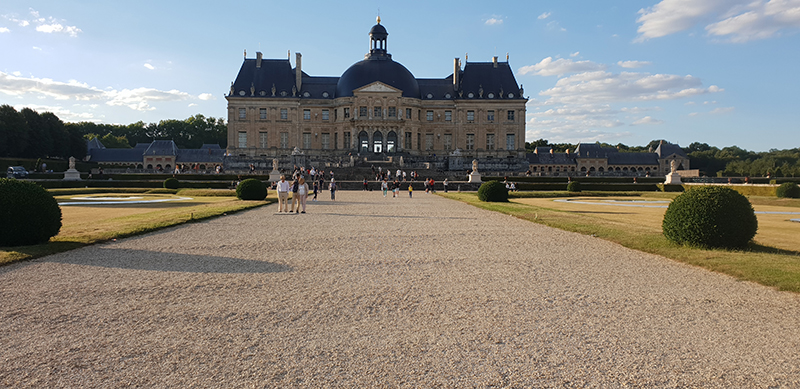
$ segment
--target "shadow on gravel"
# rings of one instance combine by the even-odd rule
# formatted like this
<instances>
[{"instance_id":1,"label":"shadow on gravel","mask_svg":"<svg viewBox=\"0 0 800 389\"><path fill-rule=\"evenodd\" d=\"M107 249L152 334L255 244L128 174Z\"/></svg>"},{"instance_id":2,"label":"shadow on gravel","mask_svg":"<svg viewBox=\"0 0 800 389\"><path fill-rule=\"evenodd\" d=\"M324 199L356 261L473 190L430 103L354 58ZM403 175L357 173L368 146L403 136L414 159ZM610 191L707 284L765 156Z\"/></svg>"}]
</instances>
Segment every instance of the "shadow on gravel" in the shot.
<instances>
[{"instance_id":1,"label":"shadow on gravel","mask_svg":"<svg viewBox=\"0 0 800 389\"><path fill-rule=\"evenodd\" d=\"M290 266L263 261L214 256L195 255L141 250L102 248L97 252L89 253L83 251L81 256L70 255L53 257L49 262L122 269L172 272L191 273L210 273L231 274L288 272L294 270Z\"/></svg>"}]
</instances>

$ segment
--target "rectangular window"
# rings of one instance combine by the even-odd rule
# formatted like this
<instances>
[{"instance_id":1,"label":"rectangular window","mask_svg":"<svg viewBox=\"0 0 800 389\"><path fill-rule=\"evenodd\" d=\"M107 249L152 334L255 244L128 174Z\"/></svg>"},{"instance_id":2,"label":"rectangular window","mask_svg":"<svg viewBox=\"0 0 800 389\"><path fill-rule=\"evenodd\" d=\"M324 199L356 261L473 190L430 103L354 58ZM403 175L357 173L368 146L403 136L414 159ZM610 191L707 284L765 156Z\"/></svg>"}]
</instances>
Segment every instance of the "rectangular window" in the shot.
<instances>
[{"instance_id":1,"label":"rectangular window","mask_svg":"<svg viewBox=\"0 0 800 389\"><path fill-rule=\"evenodd\" d=\"M239 119L241 120L245 120L246 118L246 109L244 108L239 108Z\"/></svg>"},{"instance_id":2,"label":"rectangular window","mask_svg":"<svg viewBox=\"0 0 800 389\"><path fill-rule=\"evenodd\" d=\"M466 150L474 150L474 134L466 134Z\"/></svg>"},{"instance_id":3,"label":"rectangular window","mask_svg":"<svg viewBox=\"0 0 800 389\"><path fill-rule=\"evenodd\" d=\"M329 120L329 110L327 109L323 109L322 112L322 120L326 120L325 121Z\"/></svg>"},{"instance_id":4,"label":"rectangular window","mask_svg":"<svg viewBox=\"0 0 800 389\"><path fill-rule=\"evenodd\" d=\"M425 137L425 150L428 151L433 150L434 144L434 135L432 134L426 134Z\"/></svg>"},{"instance_id":5,"label":"rectangular window","mask_svg":"<svg viewBox=\"0 0 800 389\"><path fill-rule=\"evenodd\" d=\"M266 120L267 118L267 109L265 108L260 108L259 111L259 116L260 120Z\"/></svg>"},{"instance_id":6,"label":"rectangular window","mask_svg":"<svg viewBox=\"0 0 800 389\"><path fill-rule=\"evenodd\" d=\"M381 111L381 107L373 107L373 118L381 118L382 116Z\"/></svg>"},{"instance_id":7,"label":"rectangular window","mask_svg":"<svg viewBox=\"0 0 800 389\"><path fill-rule=\"evenodd\" d=\"M506 141L506 150L515 150L515 134L507 134Z\"/></svg>"},{"instance_id":8,"label":"rectangular window","mask_svg":"<svg viewBox=\"0 0 800 389\"><path fill-rule=\"evenodd\" d=\"M280 111L280 119L283 120L288 120L288 110L285 108L281 108Z\"/></svg>"},{"instance_id":9,"label":"rectangular window","mask_svg":"<svg viewBox=\"0 0 800 389\"><path fill-rule=\"evenodd\" d=\"M421 140L421 134L419 133L417 133L417 137L416 142L417 150L421 150L421 145L422 147Z\"/></svg>"},{"instance_id":10,"label":"rectangular window","mask_svg":"<svg viewBox=\"0 0 800 389\"><path fill-rule=\"evenodd\" d=\"M303 119L306 120L310 120L311 118L311 114L310 109L304 109L303 112Z\"/></svg>"},{"instance_id":11,"label":"rectangular window","mask_svg":"<svg viewBox=\"0 0 800 389\"><path fill-rule=\"evenodd\" d=\"M409 150L412 149L412 136L411 132L405 132L405 140L404 147Z\"/></svg>"},{"instance_id":12,"label":"rectangular window","mask_svg":"<svg viewBox=\"0 0 800 389\"><path fill-rule=\"evenodd\" d=\"M365 106L360 106L359 109L359 117L367 117L368 115L367 107Z\"/></svg>"},{"instance_id":13,"label":"rectangular window","mask_svg":"<svg viewBox=\"0 0 800 389\"><path fill-rule=\"evenodd\" d=\"M495 111L493 110L488 110L487 113L487 121L492 122L494 121L495 115Z\"/></svg>"},{"instance_id":14,"label":"rectangular window","mask_svg":"<svg viewBox=\"0 0 800 389\"><path fill-rule=\"evenodd\" d=\"M326 133L323 133L321 138L322 148L322 149L326 150L330 149L330 134Z\"/></svg>"},{"instance_id":15,"label":"rectangular window","mask_svg":"<svg viewBox=\"0 0 800 389\"><path fill-rule=\"evenodd\" d=\"M338 132L336 133L334 133L333 147L334 149L338 149Z\"/></svg>"},{"instance_id":16,"label":"rectangular window","mask_svg":"<svg viewBox=\"0 0 800 389\"><path fill-rule=\"evenodd\" d=\"M474 112L473 110L469 110L468 112L467 110L467 122L472 123L474 122L474 116L475 118Z\"/></svg>"},{"instance_id":17,"label":"rectangular window","mask_svg":"<svg viewBox=\"0 0 800 389\"><path fill-rule=\"evenodd\" d=\"M486 134L486 150L494 150L495 148L495 134Z\"/></svg>"},{"instance_id":18,"label":"rectangular window","mask_svg":"<svg viewBox=\"0 0 800 389\"><path fill-rule=\"evenodd\" d=\"M267 148L268 146L267 140L268 138L268 133L266 132L259 132L259 140L260 148Z\"/></svg>"},{"instance_id":19,"label":"rectangular window","mask_svg":"<svg viewBox=\"0 0 800 389\"><path fill-rule=\"evenodd\" d=\"M452 134L444 134L444 137L443 146L445 150L452 150L452 145L453 143L452 138L453 138Z\"/></svg>"},{"instance_id":20,"label":"rectangular window","mask_svg":"<svg viewBox=\"0 0 800 389\"><path fill-rule=\"evenodd\" d=\"M311 133L303 133L303 148L306 149L311 149Z\"/></svg>"},{"instance_id":21,"label":"rectangular window","mask_svg":"<svg viewBox=\"0 0 800 389\"><path fill-rule=\"evenodd\" d=\"M396 107L389 107L388 110L388 116L389 118L393 118L397 116L396 113Z\"/></svg>"},{"instance_id":22,"label":"rectangular window","mask_svg":"<svg viewBox=\"0 0 800 389\"><path fill-rule=\"evenodd\" d=\"M445 121L452 121L452 111L448 110L446 111L445 112Z\"/></svg>"},{"instance_id":23,"label":"rectangular window","mask_svg":"<svg viewBox=\"0 0 800 389\"><path fill-rule=\"evenodd\" d=\"M349 132L344 132L343 141L344 144L343 145L344 149L350 149L351 145L351 133Z\"/></svg>"},{"instance_id":24,"label":"rectangular window","mask_svg":"<svg viewBox=\"0 0 800 389\"><path fill-rule=\"evenodd\" d=\"M281 132L280 135L280 146L282 149L286 149L289 147L288 142L288 132Z\"/></svg>"},{"instance_id":25,"label":"rectangular window","mask_svg":"<svg viewBox=\"0 0 800 389\"><path fill-rule=\"evenodd\" d=\"M515 111L513 110L508 110L507 113L507 117L508 121L514 122L513 121L515 120Z\"/></svg>"},{"instance_id":26,"label":"rectangular window","mask_svg":"<svg viewBox=\"0 0 800 389\"><path fill-rule=\"evenodd\" d=\"M434 117L434 112L432 110L428 110L426 113L426 117L427 121L433 121Z\"/></svg>"},{"instance_id":27,"label":"rectangular window","mask_svg":"<svg viewBox=\"0 0 800 389\"><path fill-rule=\"evenodd\" d=\"M241 148L246 148L247 146L247 133L245 132L239 132L238 135L238 147Z\"/></svg>"},{"instance_id":28,"label":"rectangular window","mask_svg":"<svg viewBox=\"0 0 800 389\"><path fill-rule=\"evenodd\" d=\"M345 119L350 117L350 109L348 108L344 108L344 114L343 114Z\"/></svg>"},{"instance_id":29,"label":"rectangular window","mask_svg":"<svg viewBox=\"0 0 800 389\"><path fill-rule=\"evenodd\" d=\"M412 119L412 109L408 108L406 110L406 119Z\"/></svg>"}]
</instances>

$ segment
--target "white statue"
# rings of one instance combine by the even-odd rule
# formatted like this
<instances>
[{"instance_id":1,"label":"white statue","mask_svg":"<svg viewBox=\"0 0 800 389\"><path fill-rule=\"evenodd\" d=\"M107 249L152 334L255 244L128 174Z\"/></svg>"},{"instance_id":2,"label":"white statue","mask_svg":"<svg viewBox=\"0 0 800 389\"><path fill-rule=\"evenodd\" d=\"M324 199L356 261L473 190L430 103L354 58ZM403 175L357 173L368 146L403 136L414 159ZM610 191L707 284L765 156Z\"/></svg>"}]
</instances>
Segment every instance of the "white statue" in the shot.
<instances>
[{"instance_id":1,"label":"white statue","mask_svg":"<svg viewBox=\"0 0 800 389\"><path fill-rule=\"evenodd\" d=\"M278 171L279 162L277 158L276 158L272 160L273 171Z\"/></svg>"},{"instance_id":2,"label":"white statue","mask_svg":"<svg viewBox=\"0 0 800 389\"><path fill-rule=\"evenodd\" d=\"M74 157L70 157L69 160L69 169L74 170L75 170L75 165L76 159Z\"/></svg>"},{"instance_id":3,"label":"white statue","mask_svg":"<svg viewBox=\"0 0 800 389\"><path fill-rule=\"evenodd\" d=\"M671 173L675 173L677 169L676 164L676 159L675 161L674 159L670 161L670 171Z\"/></svg>"},{"instance_id":4,"label":"white statue","mask_svg":"<svg viewBox=\"0 0 800 389\"><path fill-rule=\"evenodd\" d=\"M478 171L478 160L476 159L475 158L472 162L472 169L473 173L477 173Z\"/></svg>"}]
</instances>

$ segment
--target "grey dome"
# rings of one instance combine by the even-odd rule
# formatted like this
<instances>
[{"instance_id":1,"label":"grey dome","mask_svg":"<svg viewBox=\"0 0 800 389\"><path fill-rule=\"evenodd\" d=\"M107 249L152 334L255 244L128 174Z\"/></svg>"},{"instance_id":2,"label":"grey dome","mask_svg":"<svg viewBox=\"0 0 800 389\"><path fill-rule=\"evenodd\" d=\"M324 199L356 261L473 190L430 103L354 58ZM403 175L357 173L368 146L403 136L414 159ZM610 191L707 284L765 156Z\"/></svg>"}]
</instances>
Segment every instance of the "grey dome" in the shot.
<instances>
[{"instance_id":1,"label":"grey dome","mask_svg":"<svg viewBox=\"0 0 800 389\"><path fill-rule=\"evenodd\" d=\"M401 64L392 60L390 56L375 56L358 62L349 67L342 75L339 79L336 89L336 97L340 97L353 96L353 90L357 89L377 81L393 87L402 90L402 96L407 97L420 98L419 86L417 80L410 71Z\"/></svg>"}]
</instances>

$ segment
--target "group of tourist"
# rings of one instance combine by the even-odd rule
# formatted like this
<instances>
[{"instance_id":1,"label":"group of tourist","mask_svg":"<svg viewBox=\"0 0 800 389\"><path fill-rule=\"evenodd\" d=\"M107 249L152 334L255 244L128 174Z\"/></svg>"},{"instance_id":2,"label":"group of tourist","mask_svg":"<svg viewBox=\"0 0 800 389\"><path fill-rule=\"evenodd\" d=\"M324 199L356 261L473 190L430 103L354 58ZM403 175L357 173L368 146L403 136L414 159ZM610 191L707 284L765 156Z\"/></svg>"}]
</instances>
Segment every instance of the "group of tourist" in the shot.
<instances>
[{"instance_id":1,"label":"group of tourist","mask_svg":"<svg viewBox=\"0 0 800 389\"><path fill-rule=\"evenodd\" d=\"M317 201L318 194L321 192L324 184L324 172L315 172L312 179L312 184L311 188L306 181L301 169L296 168L291 182L287 181L285 175L280 175L280 181L273 184L273 188L278 192L279 214L284 212L297 214L301 213L306 214L307 199L309 195L313 194L312 201ZM337 184L331 171L331 178L328 186L331 196L331 200L335 201L335 195L337 188ZM292 202L289 206L289 193L292 193Z\"/></svg>"},{"instance_id":2,"label":"group of tourist","mask_svg":"<svg viewBox=\"0 0 800 389\"><path fill-rule=\"evenodd\" d=\"M375 180L379 182L384 181L392 181L392 174L391 170L385 169L379 166L377 170L373 164L371 167L372 173L375 178ZM398 168L394 174L394 180L406 182L409 176L411 181L415 181L418 177L416 171L412 171L409 173Z\"/></svg>"}]
</instances>

